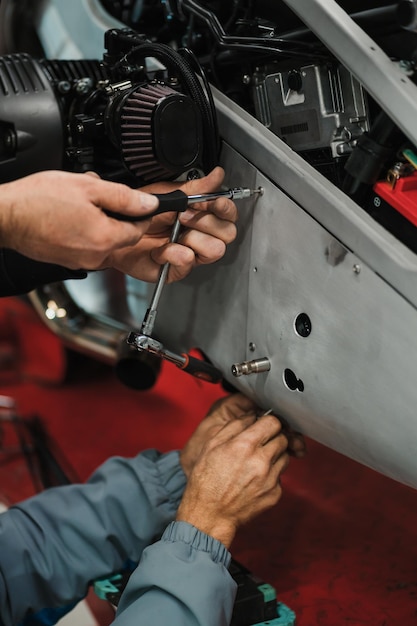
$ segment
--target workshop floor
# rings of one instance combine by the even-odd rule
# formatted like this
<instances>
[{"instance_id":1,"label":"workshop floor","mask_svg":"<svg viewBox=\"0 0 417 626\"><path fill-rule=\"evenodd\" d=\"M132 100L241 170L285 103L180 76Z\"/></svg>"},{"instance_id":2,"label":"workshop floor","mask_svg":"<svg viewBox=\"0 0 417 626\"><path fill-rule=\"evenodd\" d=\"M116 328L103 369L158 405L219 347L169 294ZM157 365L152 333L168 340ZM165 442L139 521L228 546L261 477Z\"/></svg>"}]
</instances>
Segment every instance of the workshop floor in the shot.
<instances>
[{"instance_id":1,"label":"workshop floor","mask_svg":"<svg viewBox=\"0 0 417 626\"><path fill-rule=\"evenodd\" d=\"M275 587L280 600L296 612L298 626L417 626L417 492L373 472L309 440L306 459L292 462L284 478L284 497L279 505L240 531L233 547L233 556L258 576ZM104 460L113 454L131 456L143 448L156 447L163 451L181 446L214 400L224 393L222 389L192 378L170 365L164 365L158 381L151 391L139 392L126 389L115 377L111 369L87 359L78 359L78 364L68 368L68 355L59 342L20 300L7 299L0 302L0 394L15 397L19 414L26 418L38 414L77 476L83 480ZM17 455L8 458L0 457L0 499L7 505L33 493L33 486L23 459ZM103 626L111 622L112 612L105 603L91 596L87 613L75 617L76 626L86 626L96 621Z\"/></svg>"}]
</instances>

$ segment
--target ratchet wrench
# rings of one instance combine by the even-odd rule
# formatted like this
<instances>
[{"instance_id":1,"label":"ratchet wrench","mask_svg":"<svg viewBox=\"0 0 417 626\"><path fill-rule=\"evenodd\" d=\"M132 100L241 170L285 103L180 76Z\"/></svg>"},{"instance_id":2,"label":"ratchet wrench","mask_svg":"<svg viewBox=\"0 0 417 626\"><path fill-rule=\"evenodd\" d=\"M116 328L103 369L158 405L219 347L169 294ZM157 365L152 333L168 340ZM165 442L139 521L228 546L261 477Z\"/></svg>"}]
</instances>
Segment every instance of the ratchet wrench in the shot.
<instances>
[{"instance_id":1,"label":"ratchet wrench","mask_svg":"<svg viewBox=\"0 0 417 626\"><path fill-rule=\"evenodd\" d=\"M191 356L187 353L177 354L165 348L161 342L151 337L153 331L159 303L169 270L169 263L165 263L162 267L148 308L143 320L140 333L131 331L126 339L127 343L140 351L145 351L158 356L173 363L178 367L198 378L215 383L220 382L223 377L222 372L209 363ZM175 243L179 236L181 225L178 217L178 213L186 210L189 204L197 203L215 199L219 197L225 197L231 199L241 199L250 197L257 194L262 195L264 189L260 188L255 190L240 187L221 192L188 196L180 190L158 196L160 203L156 210L150 214L136 218L142 220L167 211L177 211L177 217L171 233L170 242ZM128 217L130 222L135 219L130 216L121 216L120 220Z\"/></svg>"},{"instance_id":2,"label":"ratchet wrench","mask_svg":"<svg viewBox=\"0 0 417 626\"><path fill-rule=\"evenodd\" d=\"M159 302L169 269L169 263L166 263L162 268L157 281L152 298L141 327L141 333L150 336L153 330ZM188 196L179 190L172 193L177 194L178 191L182 196L181 203L186 202L187 204L195 202L201 202L220 197L226 197L232 199L241 199L250 197L256 194L262 194L264 189L260 188L256 190L240 187L221 192ZM171 243L175 243L178 239L181 226L177 215L177 218L173 227L170 240ZM167 196L171 196L171 194L164 194ZM159 207L155 210L158 211ZM168 209L164 209L164 212Z\"/></svg>"}]
</instances>

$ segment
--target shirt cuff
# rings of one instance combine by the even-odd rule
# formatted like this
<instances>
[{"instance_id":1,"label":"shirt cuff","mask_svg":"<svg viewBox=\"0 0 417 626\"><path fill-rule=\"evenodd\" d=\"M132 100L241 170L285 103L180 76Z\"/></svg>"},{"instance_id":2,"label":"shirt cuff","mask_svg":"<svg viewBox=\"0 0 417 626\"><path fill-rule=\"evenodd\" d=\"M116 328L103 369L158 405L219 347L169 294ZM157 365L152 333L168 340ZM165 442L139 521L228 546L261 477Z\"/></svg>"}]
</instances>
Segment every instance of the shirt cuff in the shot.
<instances>
[{"instance_id":1,"label":"shirt cuff","mask_svg":"<svg viewBox=\"0 0 417 626\"><path fill-rule=\"evenodd\" d=\"M211 557L214 563L218 563L222 564L228 569L231 559L231 554L224 545L218 540L206 534L187 522L179 521L170 523L165 530L161 538L162 542L182 542L186 544L192 549L208 553Z\"/></svg>"}]
</instances>

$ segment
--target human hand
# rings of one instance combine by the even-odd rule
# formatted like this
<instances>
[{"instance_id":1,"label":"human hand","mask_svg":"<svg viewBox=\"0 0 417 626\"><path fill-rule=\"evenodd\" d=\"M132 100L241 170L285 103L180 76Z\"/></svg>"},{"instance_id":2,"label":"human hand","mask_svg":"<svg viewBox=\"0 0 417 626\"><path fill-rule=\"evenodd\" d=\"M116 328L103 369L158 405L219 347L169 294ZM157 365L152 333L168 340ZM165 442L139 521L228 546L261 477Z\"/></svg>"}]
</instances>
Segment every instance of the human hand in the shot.
<instances>
[{"instance_id":1,"label":"human hand","mask_svg":"<svg viewBox=\"0 0 417 626\"><path fill-rule=\"evenodd\" d=\"M183 448L180 453L180 461L185 474L188 478L205 444L228 423L234 420L243 418L249 415L253 416L258 409L257 405L250 399L243 394L237 393L218 400L212 405L204 419L200 423Z\"/></svg>"},{"instance_id":2,"label":"human hand","mask_svg":"<svg viewBox=\"0 0 417 626\"><path fill-rule=\"evenodd\" d=\"M257 412L249 409L249 413L232 411L238 418L226 419L231 413L224 413L225 419L222 426L205 440L196 459L191 455L194 462L177 515L177 520L187 522L219 540L229 547L238 527L277 503L281 496L280 477L287 467L290 453L300 456L304 455L304 444L301 437L291 432L292 448L289 450L289 439L282 430L280 421L274 415L268 415L257 418ZM213 420L213 431L220 425Z\"/></svg>"},{"instance_id":3,"label":"human hand","mask_svg":"<svg viewBox=\"0 0 417 626\"><path fill-rule=\"evenodd\" d=\"M59 171L43 171L2 185L0 197L0 246L11 248L35 260L59 264L72 269L99 269L109 264L109 255L117 249L135 245L149 228L151 220L132 223L117 220L106 216L102 209L134 215L145 214L158 207L158 200L150 194L131 189L124 185L102 180L95 174L86 175Z\"/></svg>"},{"instance_id":4,"label":"human hand","mask_svg":"<svg viewBox=\"0 0 417 626\"><path fill-rule=\"evenodd\" d=\"M113 267L140 280L156 282L161 266L169 261L170 265L167 282L174 282L182 279L196 266L215 262L223 256L227 245L236 238L237 207L232 200L225 198L218 198L214 201L194 204L186 212L180 213L179 218L183 228L177 243L169 243L173 224L176 218L176 213L166 213L153 217L151 225L140 241L130 248L117 250L111 256L110 262ZM188 195L214 192L220 188L224 179L224 169L217 167L205 177L180 184L167 182L153 184L142 188L142 191L153 193L167 193L179 188Z\"/></svg>"}]
</instances>

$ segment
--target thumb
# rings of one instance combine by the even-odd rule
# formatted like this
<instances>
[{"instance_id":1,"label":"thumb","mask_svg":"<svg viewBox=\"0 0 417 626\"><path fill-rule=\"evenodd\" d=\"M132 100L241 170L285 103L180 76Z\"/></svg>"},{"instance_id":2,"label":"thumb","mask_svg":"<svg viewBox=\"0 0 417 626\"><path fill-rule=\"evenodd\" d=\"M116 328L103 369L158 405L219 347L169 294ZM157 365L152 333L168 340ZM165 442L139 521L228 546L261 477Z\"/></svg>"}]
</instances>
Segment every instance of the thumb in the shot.
<instances>
[{"instance_id":1,"label":"thumb","mask_svg":"<svg viewBox=\"0 0 417 626\"><path fill-rule=\"evenodd\" d=\"M151 194L136 190L122 184L97 179L94 184L92 200L98 207L122 214L134 216L144 216L158 207L159 201L157 197Z\"/></svg>"}]
</instances>

